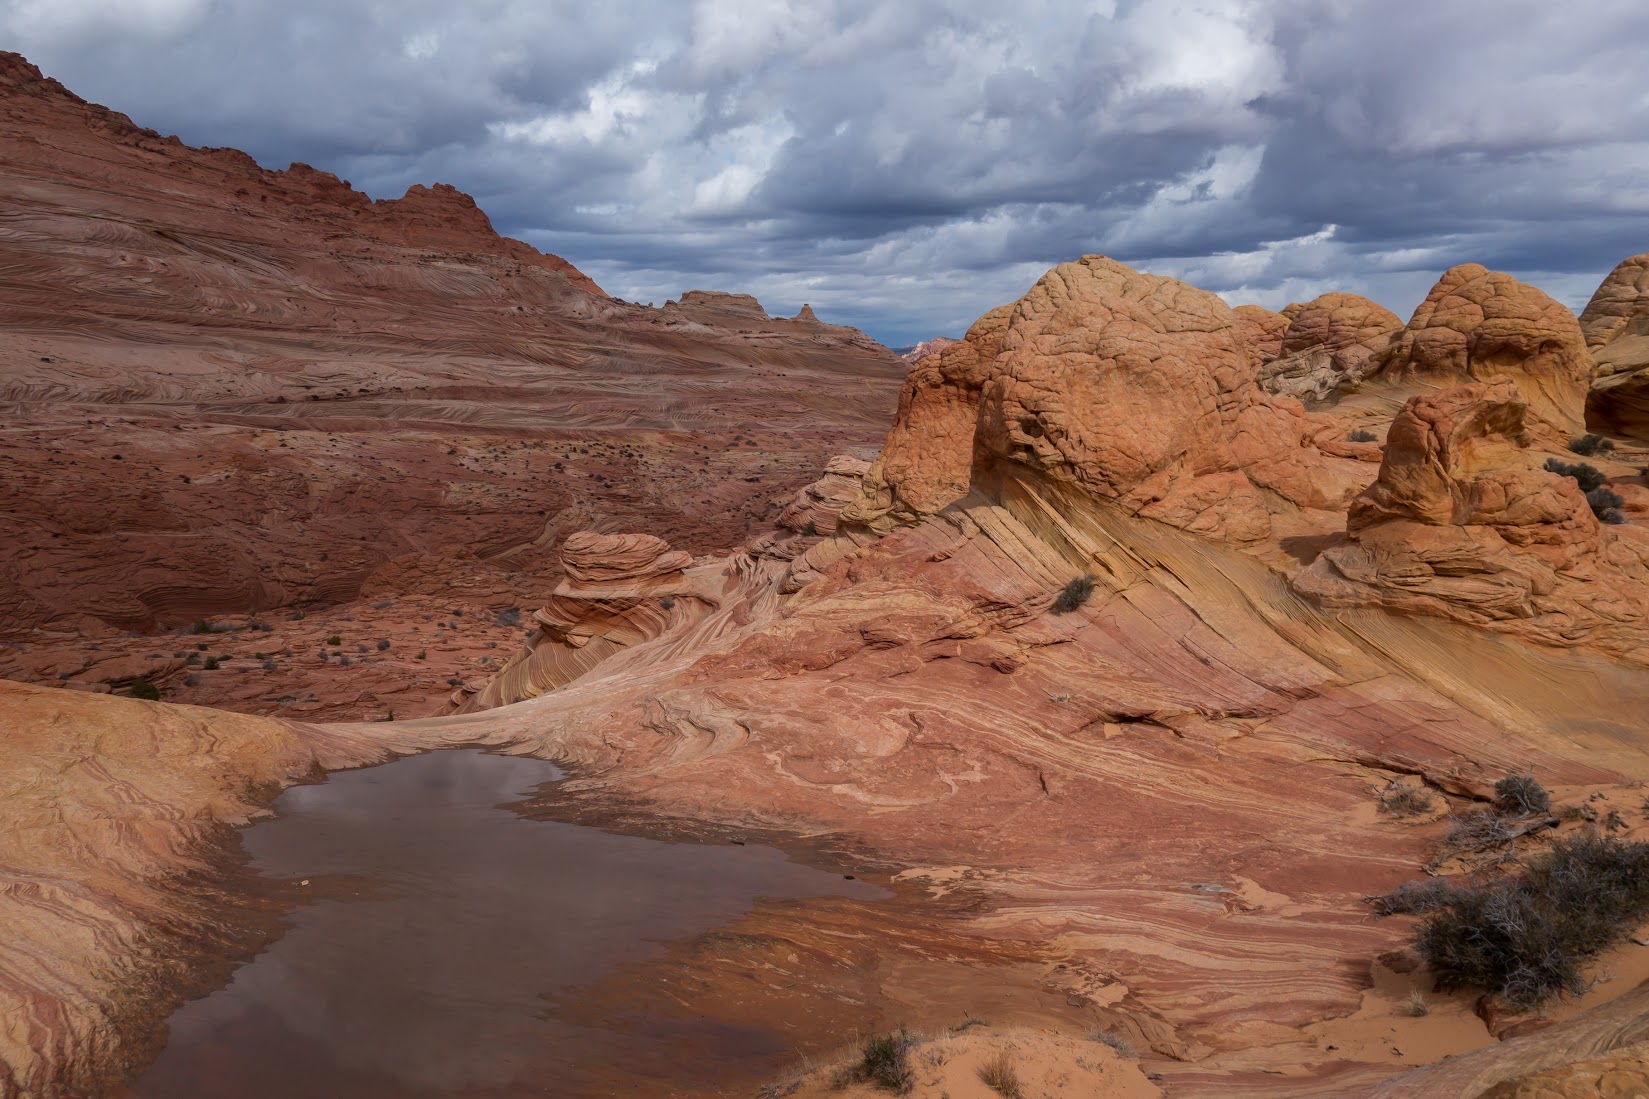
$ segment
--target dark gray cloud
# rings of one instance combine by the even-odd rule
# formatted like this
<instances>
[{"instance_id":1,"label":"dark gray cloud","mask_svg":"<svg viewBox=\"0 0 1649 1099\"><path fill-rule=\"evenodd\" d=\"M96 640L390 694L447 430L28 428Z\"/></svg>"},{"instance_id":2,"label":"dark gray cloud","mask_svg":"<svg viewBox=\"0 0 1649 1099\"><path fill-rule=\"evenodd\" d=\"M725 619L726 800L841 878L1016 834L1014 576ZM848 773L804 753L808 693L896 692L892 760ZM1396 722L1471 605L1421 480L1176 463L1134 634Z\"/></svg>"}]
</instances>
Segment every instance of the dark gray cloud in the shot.
<instances>
[{"instance_id":1,"label":"dark gray cloud","mask_svg":"<svg viewBox=\"0 0 1649 1099\"><path fill-rule=\"evenodd\" d=\"M1649 40L1649 7L1636 0L1498 0L1092 0L886 0L635 0L623 5L525 0L0 0L0 38L82 93L193 143L239 145L271 167L302 159L337 172L378 197L438 179L473 192L501 229L571 259L617 295L658 303L696 285L755 292L777 313L810 301L824 318L857 324L893 344L961 330L984 309L1015 297L1050 265L1091 250L1273 307L1333 288L1367 293L1406 316L1444 267L1470 259L1515 272L1577 306L1618 258L1649 248L1649 98L1641 93L1641 44Z\"/></svg>"}]
</instances>

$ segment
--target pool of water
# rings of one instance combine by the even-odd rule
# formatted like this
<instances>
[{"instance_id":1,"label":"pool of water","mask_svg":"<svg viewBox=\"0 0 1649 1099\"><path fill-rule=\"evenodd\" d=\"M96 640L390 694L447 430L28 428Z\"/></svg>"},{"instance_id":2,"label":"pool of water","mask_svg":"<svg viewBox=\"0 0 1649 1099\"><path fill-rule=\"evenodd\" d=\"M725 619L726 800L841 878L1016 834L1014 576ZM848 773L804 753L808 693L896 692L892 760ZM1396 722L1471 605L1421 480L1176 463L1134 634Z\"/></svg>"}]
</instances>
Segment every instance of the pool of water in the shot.
<instances>
[{"instance_id":1,"label":"pool of water","mask_svg":"<svg viewBox=\"0 0 1649 1099\"><path fill-rule=\"evenodd\" d=\"M201 1097L347 1099L613 1094L592 1066L660 1052L634 1048L644 1024L622 1038L568 1021L550 1005L559 997L620 967L660 956L667 941L717 928L750 910L757 897L883 896L878 887L792 862L776 849L753 846L680 844L616 835L577 825L528 820L506 806L562 775L547 762L453 749L332 776L324 784L290 788L276 801L277 816L242 831L254 869L267 876L306 880L315 900L296 908L286 933L235 974L226 988L180 1007L170 1019L168 1044L126 1094L146 1099ZM658 1039L716 1046L718 1057L773 1053L772 1034L717 1031Z\"/></svg>"}]
</instances>

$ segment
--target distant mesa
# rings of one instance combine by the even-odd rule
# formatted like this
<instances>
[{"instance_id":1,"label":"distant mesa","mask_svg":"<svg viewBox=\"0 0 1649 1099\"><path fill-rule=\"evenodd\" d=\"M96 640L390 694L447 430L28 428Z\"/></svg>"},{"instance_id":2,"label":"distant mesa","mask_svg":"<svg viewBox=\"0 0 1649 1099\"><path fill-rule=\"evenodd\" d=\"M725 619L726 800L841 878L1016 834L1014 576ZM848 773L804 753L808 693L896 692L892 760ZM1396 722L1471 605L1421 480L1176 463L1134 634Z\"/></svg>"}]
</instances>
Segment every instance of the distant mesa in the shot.
<instances>
[{"instance_id":1,"label":"distant mesa","mask_svg":"<svg viewBox=\"0 0 1649 1099\"><path fill-rule=\"evenodd\" d=\"M747 294L695 289L683 292L679 304L683 306L694 306L736 313L743 313L766 319L769 315L756 297Z\"/></svg>"}]
</instances>

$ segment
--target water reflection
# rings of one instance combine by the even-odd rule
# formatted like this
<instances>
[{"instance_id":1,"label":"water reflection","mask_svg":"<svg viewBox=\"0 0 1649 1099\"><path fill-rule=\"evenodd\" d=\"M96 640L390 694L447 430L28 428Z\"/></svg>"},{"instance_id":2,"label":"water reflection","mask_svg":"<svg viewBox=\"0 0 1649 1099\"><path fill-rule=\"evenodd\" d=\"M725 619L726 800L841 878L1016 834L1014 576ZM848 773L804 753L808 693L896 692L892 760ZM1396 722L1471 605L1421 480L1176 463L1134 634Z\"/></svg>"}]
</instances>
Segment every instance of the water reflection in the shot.
<instances>
[{"instance_id":1,"label":"water reflection","mask_svg":"<svg viewBox=\"0 0 1649 1099\"><path fill-rule=\"evenodd\" d=\"M440 752L334 776L323 785L289 789L277 802L279 817L244 830L244 843L259 872L308 879L319 900L298 910L289 932L236 974L227 988L180 1008L170 1020L171 1040L132 1092L137 1096L338 1097L573 1094L581 1062L608 1037L549 1015L545 996L592 981L615 966L656 955L664 941L716 927L748 911L757 896L881 895L876 888L796 864L769 848L670 844L565 824L529 821L499 806L561 776L548 762L465 750Z\"/></svg>"}]
</instances>

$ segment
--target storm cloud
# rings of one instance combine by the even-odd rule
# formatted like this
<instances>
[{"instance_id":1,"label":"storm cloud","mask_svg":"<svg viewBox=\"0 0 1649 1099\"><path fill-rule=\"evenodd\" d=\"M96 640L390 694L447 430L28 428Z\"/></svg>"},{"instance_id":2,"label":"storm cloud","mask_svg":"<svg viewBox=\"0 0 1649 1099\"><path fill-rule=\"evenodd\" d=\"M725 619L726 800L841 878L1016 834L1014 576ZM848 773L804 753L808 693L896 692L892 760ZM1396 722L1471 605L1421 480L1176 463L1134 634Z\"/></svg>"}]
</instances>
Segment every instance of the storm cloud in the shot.
<instances>
[{"instance_id":1,"label":"storm cloud","mask_svg":"<svg viewBox=\"0 0 1649 1099\"><path fill-rule=\"evenodd\" d=\"M379 198L439 179L472 192L502 231L569 258L617 296L660 303L694 286L753 292L775 313L810 302L824 319L858 325L892 345L960 331L983 310L1016 297L1049 266L1091 250L1273 308L1332 288L1367 293L1406 317L1443 268L1469 259L1514 272L1578 307L1617 259L1649 248L1649 97L1640 78L1649 10L1640 0L1498 0L1065 1L637 0L622 5L504 0L0 0L0 39L82 94L195 144L240 146L272 168L298 159L335 172Z\"/></svg>"}]
</instances>

